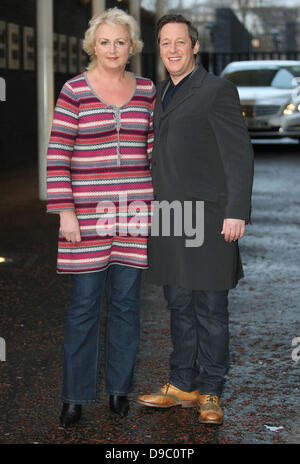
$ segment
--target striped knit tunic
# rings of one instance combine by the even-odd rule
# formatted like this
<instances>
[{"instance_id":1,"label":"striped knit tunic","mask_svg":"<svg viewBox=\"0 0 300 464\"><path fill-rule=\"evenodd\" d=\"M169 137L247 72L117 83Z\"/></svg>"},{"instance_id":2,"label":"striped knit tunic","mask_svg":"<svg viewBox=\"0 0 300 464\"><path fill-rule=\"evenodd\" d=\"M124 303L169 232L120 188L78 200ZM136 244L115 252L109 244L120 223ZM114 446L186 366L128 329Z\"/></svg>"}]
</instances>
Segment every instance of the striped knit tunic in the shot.
<instances>
[{"instance_id":1,"label":"striped knit tunic","mask_svg":"<svg viewBox=\"0 0 300 464\"><path fill-rule=\"evenodd\" d=\"M151 80L135 75L135 89L130 99L121 107L107 104L94 92L85 72L64 83L55 108L47 156L47 212L59 212L63 210L74 210L79 221L81 241L74 244L68 241L59 233L58 244L57 273L83 273L100 271L115 263L141 268L147 268L147 237L151 220L151 205L153 198L153 191L150 173L150 166L153 141L153 111L155 99L155 87Z\"/></svg>"}]
</instances>

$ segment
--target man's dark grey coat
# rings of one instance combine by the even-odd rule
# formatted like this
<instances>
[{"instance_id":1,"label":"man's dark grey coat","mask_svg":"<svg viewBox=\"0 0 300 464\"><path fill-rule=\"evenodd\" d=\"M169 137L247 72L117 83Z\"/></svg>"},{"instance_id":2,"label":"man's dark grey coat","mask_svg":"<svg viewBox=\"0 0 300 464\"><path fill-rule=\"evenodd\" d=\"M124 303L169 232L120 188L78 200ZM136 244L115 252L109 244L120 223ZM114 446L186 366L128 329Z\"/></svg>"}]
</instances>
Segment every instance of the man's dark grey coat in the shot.
<instances>
[{"instance_id":1,"label":"man's dark grey coat","mask_svg":"<svg viewBox=\"0 0 300 464\"><path fill-rule=\"evenodd\" d=\"M187 236L149 237L149 267L148 276L152 282L163 285L177 285L194 290L220 290L233 288L243 275L243 271L237 242L226 242L221 234L224 218L233 218L250 220L252 186L253 180L253 150L241 110L237 89L232 83L209 73L200 65L199 69L180 87L164 113L162 106L162 97L167 81L159 83L157 89L157 98L154 114L154 131L155 139L152 160L152 170L155 198L158 201L166 200L170 203L177 199L181 202L200 200L204 201L204 241L201 247L186 247Z\"/></svg>"}]
</instances>

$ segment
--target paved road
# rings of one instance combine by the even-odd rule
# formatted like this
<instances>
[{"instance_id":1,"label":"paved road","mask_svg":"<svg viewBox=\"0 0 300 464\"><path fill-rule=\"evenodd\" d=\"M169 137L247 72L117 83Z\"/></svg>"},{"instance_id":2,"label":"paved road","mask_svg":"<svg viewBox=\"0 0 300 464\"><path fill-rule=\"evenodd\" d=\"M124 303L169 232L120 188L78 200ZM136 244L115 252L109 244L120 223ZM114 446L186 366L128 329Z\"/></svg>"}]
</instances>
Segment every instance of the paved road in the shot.
<instances>
[{"instance_id":1,"label":"paved road","mask_svg":"<svg viewBox=\"0 0 300 464\"><path fill-rule=\"evenodd\" d=\"M109 412L106 396L102 387L98 405L85 407L81 424L66 432L58 426L62 364L63 328L70 290L69 277L55 275L57 217L44 214L44 204L36 199L37 193L36 171L32 169L21 169L0 174L1 186L6 195L0 196L0 254L12 260L0 266L0 336L6 340L6 361L0 362L0 443L186 444L216 443L226 444L300 443L299 387L300 361L292 360L292 349L297 359L297 347L292 347L292 340L300 336L299 310L300 254L300 145L256 145L253 208L253 221L240 245L246 276L230 296L231 364L222 401L225 412L225 421L222 427L198 425L196 410L176 408L165 410L148 409L132 402L130 415L125 419L120 419ZM169 317L160 289L144 282L143 291L141 344L136 374L136 394L157 389L167 380L168 358L170 352Z\"/></svg>"}]
</instances>

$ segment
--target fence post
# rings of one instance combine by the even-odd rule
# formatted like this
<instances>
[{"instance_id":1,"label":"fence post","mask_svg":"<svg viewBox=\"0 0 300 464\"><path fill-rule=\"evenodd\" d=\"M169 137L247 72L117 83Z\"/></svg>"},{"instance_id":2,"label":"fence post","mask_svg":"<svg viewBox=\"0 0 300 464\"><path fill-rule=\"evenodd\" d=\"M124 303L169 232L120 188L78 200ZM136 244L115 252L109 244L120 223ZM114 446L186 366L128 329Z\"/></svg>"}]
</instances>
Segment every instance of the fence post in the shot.
<instances>
[{"instance_id":1,"label":"fence post","mask_svg":"<svg viewBox=\"0 0 300 464\"><path fill-rule=\"evenodd\" d=\"M39 173L39 196L40 200L46 200L46 155L54 109L54 76L53 53L53 0L37 0L37 76L38 98L38 155Z\"/></svg>"},{"instance_id":2,"label":"fence post","mask_svg":"<svg viewBox=\"0 0 300 464\"><path fill-rule=\"evenodd\" d=\"M134 17L137 22L139 27L140 27L141 21L140 6L141 8L140 2L141 4L140 0L129 0L129 8L130 14ZM140 75L142 74L142 72L141 53L137 53L131 57L131 69L135 74Z\"/></svg>"}]
</instances>

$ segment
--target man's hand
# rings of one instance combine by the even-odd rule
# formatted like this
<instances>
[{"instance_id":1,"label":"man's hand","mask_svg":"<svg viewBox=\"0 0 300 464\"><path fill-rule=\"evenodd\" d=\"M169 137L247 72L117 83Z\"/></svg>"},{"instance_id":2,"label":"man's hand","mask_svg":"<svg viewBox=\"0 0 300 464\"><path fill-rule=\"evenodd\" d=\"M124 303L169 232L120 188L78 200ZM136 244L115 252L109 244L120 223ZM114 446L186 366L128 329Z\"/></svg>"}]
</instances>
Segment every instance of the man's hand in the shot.
<instances>
[{"instance_id":1,"label":"man's hand","mask_svg":"<svg viewBox=\"0 0 300 464\"><path fill-rule=\"evenodd\" d=\"M67 241L69 241L73 243L80 242L81 242L81 240L79 224L75 211L70 210L60 211L60 231Z\"/></svg>"},{"instance_id":2,"label":"man's hand","mask_svg":"<svg viewBox=\"0 0 300 464\"><path fill-rule=\"evenodd\" d=\"M226 218L223 223L223 228L221 234L225 235L224 236L225 241L231 242L236 240L242 238L245 232L245 220Z\"/></svg>"}]
</instances>

